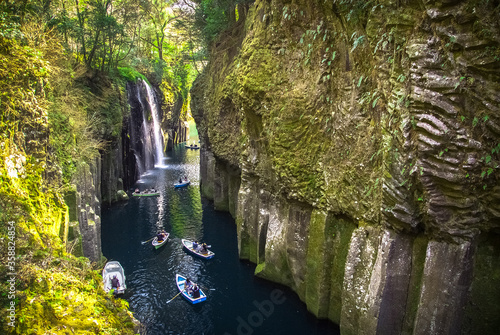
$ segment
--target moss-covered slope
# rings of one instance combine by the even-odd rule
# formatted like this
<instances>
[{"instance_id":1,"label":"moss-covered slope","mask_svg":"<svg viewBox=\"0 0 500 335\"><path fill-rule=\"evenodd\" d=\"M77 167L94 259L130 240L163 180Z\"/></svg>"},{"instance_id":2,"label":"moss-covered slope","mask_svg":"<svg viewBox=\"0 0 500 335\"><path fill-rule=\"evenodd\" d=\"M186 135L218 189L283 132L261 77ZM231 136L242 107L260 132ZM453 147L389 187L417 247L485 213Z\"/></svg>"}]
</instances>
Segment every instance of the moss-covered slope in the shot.
<instances>
[{"instance_id":1,"label":"moss-covered slope","mask_svg":"<svg viewBox=\"0 0 500 335\"><path fill-rule=\"evenodd\" d=\"M0 110L0 233L1 325L2 333L32 334L66 334L70 333L91 334L134 334L134 320L124 301L107 296L102 289L98 265L66 253L68 227L70 216L62 195L74 172L71 167L80 160L84 163L86 159L98 157L99 139L103 139L90 131L88 123L78 124L86 119L78 114L84 111L85 98L91 100L92 95L74 94L73 88L74 83L72 69L55 38L35 24L21 27L6 27L2 20L0 40ZM17 40L16 33L25 38ZM110 132L114 127L106 127Z\"/></svg>"}]
</instances>

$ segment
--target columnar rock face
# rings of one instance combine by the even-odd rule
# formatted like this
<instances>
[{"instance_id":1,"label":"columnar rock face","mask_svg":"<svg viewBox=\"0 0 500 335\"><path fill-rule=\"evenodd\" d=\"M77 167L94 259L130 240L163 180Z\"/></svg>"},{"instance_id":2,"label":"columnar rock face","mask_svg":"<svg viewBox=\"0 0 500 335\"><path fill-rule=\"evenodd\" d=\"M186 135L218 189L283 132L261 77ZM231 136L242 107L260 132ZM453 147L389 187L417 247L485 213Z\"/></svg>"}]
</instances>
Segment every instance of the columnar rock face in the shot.
<instances>
[{"instance_id":1,"label":"columnar rock face","mask_svg":"<svg viewBox=\"0 0 500 335\"><path fill-rule=\"evenodd\" d=\"M124 190L128 190L136 180L136 171L135 158L130 147L130 140L126 132L123 132L121 141L119 140L112 145L109 150L101 154L102 170L102 178L101 191L103 204L109 205L115 202L128 200L128 197Z\"/></svg>"},{"instance_id":2,"label":"columnar rock face","mask_svg":"<svg viewBox=\"0 0 500 335\"><path fill-rule=\"evenodd\" d=\"M78 256L84 256L97 263L102 257L101 240L101 161L97 157L92 164L81 163L79 170L75 175L74 181L76 188L73 192L69 192L65 197L65 201L69 208L69 221L70 219L68 250Z\"/></svg>"},{"instance_id":3,"label":"columnar rock face","mask_svg":"<svg viewBox=\"0 0 500 335\"><path fill-rule=\"evenodd\" d=\"M495 1L304 1L258 1L211 50L212 61L192 87L192 107L202 144L202 194L213 199L217 209L231 210L236 219L240 257L257 263L257 275L292 287L315 315L339 323L343 334L452 334L463 333L494 334L500 327L500 154L500 7Z\"/></svg>"}]
</instances>

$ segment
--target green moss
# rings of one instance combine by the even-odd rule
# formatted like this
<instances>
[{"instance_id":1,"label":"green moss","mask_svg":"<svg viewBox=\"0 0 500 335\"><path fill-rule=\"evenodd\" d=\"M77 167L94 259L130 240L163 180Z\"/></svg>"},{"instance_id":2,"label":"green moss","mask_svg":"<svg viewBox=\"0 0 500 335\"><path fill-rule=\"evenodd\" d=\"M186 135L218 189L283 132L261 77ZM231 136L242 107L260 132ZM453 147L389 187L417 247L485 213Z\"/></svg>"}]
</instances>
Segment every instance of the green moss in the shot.
<instances>
[{"instance_id":1,"label":"green moss","mask_svg":"<svg viewBox=\"0 0 500 335\"><path fill-rule=\"evenodd\" d=\"M149 83L146 77L142 74L138 72L135 68L129 67L119 67L117 68L119 76L123 78L128 81L135 82L140 79L144 80Z\"/></svg>"},{"instance_id":2,"label":"green moss","mask_svg":"<svg viewBox=\"0 0 500 335\"><path fill-rule=\"evenodd\" d=\"M258 239L254 237L254 235L249 234L249 236L246 241L247 247L249 251L249 255L248 260L254 263L258 263L259 259L258 248Z\"/></svg>"},{"instance_id":3,"label":"green moss","mask_svg":"<svg viewBox=\"0 0 500 335\"><path fill-rule=\"evenodd\" d=\"M264 262L259 264L258 269L260 271L255 270L255 275L259 277L267 280L285 285L294 288L294 283L289 267L286 253L281 253L278 255L274 255L275 258L271 260L267 260Z\"/></svg>"},{"instance_id":4,"label":"green moss","mask_svg":"<svg viewBox=\"0 0 500 335\"><path fill-rule=\"evenodd\" d=\"M349 251L352 234L356 226L351 220L346 217L338 217L333 219L330 230L333 239L332 252L333 256L331 272L331 282L328 318L334 322L340 325L340 320L342 308L342 294L346 259Z\"/></svg>"},{"instance_id":5,"label":"green moss","mask_svg":"<svg viewBox=\"0 0 500 335\"><path fill-rule=\"evenodd\" d=\"M258 241L247 231L247 227L244 227L243 224L244 220L241 218L236 218L236 222L238 229L239 240L240 242L239 257L242 259L246 259L256 263L258 262Z\"/></svg>"},{"instance_id":6,"label":"green moss","mask_svg":"<svg viewBox=\"0 0 500 335\"><path fill-rule=\"evenodd\" d=\"M263 271L265 267L265 262L258 264L256 268L255 269L255 275L257 275Z\"/></svg>"},{"instance_id":7,"label":"green moss","mask_svg":"<svg viewBox=\"0 0 500 335\"><path fill-rule=\"evenodd\" d=\"M331 232L327 228L328 224L326 214L316 211L312 213L309 229L309 234L307 256L306 298L305 300L308 310L318 317L323 318L328 316L330 289L331 262L332 258L331 247L328 242L332 240Z\"/></svg>"},{"instance_id":8,"label":"green moss","mask_svg":"<svg viewBox=\"0 0 500 335\"><path fill-rule=\"evenodd\" d=\"M76 221L78 220L78 216L77 212L78 208L77 201L77 194L76 190L70 190L65 193L64 198L65 202L69 209L69 220L72 221Z\"/></svg>"}]
</instances>

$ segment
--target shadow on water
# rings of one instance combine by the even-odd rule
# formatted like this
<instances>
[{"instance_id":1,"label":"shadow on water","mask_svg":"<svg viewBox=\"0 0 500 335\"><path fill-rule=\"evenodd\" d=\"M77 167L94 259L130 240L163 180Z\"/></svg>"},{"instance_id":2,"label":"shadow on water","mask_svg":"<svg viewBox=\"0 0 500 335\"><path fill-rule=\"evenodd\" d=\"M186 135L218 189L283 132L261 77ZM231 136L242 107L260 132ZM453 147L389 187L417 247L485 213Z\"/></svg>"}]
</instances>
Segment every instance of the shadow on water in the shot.
<instances>
[{"instance_id":1,"label":"shadow on water","mask_svg":"<svg viewBox=\"0 0 500 335\"><path fill-rule=\"evenodd\" d=\"M211 203L200 196L199 185L199 150L189 150L182 143L169 152L161 166L147 172L135 186L142 189L154 187L160 191L160 197L133 197L127 202L102 211L102 247L104 256L111 260L117 260L124 266L128 288L123 298L127 300L135 316L144 326L143 334L200 334L221 335L244 334L339 334L338 327L331 322L318 320L308 312L305 306L291 289L257 278L253 275L255 264L239 261L235 222L228 213L215 211ZM187 276L200 285L207 295L207 300L193 306L180 296L168 303L178 292L175 282L176 273ZM181 246L181 238L195 239L210 244L216 256L210 260L204 260L187 253ZM141 243L153 237L160 228L170 233L169 241L159 249L154 249L151 242ZM186 175L192 182L187 188L175 189L173 184Z\"/></svg>"}]
</instances>

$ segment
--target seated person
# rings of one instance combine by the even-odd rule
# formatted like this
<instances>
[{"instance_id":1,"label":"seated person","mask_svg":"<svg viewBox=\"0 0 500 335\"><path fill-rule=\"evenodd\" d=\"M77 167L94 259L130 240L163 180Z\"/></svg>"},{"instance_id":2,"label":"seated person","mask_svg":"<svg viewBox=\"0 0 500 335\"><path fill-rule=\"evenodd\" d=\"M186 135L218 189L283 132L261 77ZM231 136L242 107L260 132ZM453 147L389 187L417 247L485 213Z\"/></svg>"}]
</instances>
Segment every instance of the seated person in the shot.
<instances>
[{"instance_id":1,"label":"seated person","mask_svg":"<svg viewBox=\"0 0 500 335\"><path fill-rule=\"evenodd\" d=\"M206 244L207 243L203 243L201 247L201 253L203 254L207 254L208 252L208 248Z\"/></svg>"},{"instance_id":2,"label":"seated person","mask_svg":"<svg viewBox=\"0 0 500 335\"><path fill-rule=\"evenodd\" d=\"M118 289L120 285L119 281L116 276L115 274L111 280L111 285L112 289Z\"/></svg>"},{"instance_id":3,"label":"seated person","mask_svg":"<svg viewBox=\"0 0 500 335\"><path fill-rule=\"evenodd\" d=\"M195 284L192 290L192 297L195 298L199 298L200 296L200 294L198 286Z\"/></svg>"},{"instance_id":4,"label":"seated person","mask_svg":"<svg viewBox=\"0 0 500 335\"><path fill-rule=\"evenodd\" d=\"M162 232L158 232L157 236L157 240L158 242L162 242L164 238L164 233Z\"/></svg>"},{"instance_id":5,"label":"seated person","mask_svg":"<svg viewBox=\"0 0 500 335\"><path fill-rule=\"evenodd\" d=\"M198 251L199 246L197 241L194 241L192 244L192 246L193 250Z\"/></svg>"},{"instance_id":6,"label":"seated person","mask_svg":"<svg viewBox=\"0 0 500 335\"><path fill-rule=\"evenodd\" d=\"M179 183L182 183L182 178L179 178Z\"/></svg>"},{"instance_id":7,"label":"seated person","mask_svg":"<svg viewBox=\"0 0 500 335\"><path fill-rule=\"evenodd\" d=\"M136 194L139 194L140 192L138 188L136 188L135 191Z\"/></svg>"},{"instance_id":8,"label":"seated person","mask_svg":"<svg viewBox=\"0 0 500 335\"><path fill-rule=\"evenodd\" d=\"M185 285L184 283L184 288L188 294L192 294L191 293L193 286L189 278L186 278Z\"/></svg>"}]
</instances>

